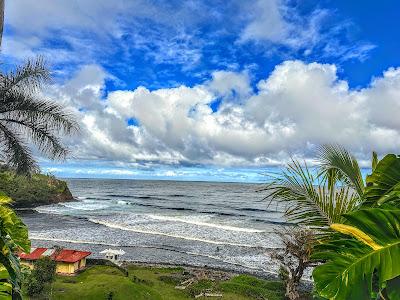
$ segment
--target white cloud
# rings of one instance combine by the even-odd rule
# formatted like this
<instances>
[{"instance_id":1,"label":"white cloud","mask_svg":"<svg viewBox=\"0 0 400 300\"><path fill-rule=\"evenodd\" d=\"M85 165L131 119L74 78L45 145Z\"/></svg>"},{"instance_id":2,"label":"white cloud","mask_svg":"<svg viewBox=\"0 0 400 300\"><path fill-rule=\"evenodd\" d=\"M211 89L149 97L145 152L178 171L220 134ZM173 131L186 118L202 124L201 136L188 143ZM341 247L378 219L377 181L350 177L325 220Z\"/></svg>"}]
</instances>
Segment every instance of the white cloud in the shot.
<instances>
[{"instance_id":1,"label":"white cloud","mask_svg":"<svg viewBox=\"0 0 400 300\"><path fill-rule=\"evenodd\" d=\"M346 41L346 31L350 28L355 26L352 22L345 20L339 23L330 23L330 18L334 12L327 9L316 9L306 14L299 14L297 8L290 5L289 1L283 0L258 0L252 5L248 5L244 11L248 13L247 22L241 33L239 41L244 42L252 41L261 44L266 44L267 53L275 50L274 45L287 47L291 51L298 51L302 52L304 56L309 56L315 52L321 57L334 57L342 61L356 59L363 61L368 57L369 52L376 47L370 43L359 41Z\"/></svg>"},{"instance_id":2,"label":"white cloud","mask_svg":"<svg viewBox=\"0 0 400 300\"><path fill-rule=\"evenodd\" d=\"M397 153L400 146L400 123L397 117L400 112L400 69L389 69L381 77L372 79L370 86L359 90L349 89L347 82L338 79L335 65L313 63L307 64L300 61L286 61L276 67L269 77L257 83L258 91L252 91L248 75L243 73L215 72L212 80L192 87L182 86L175 88L152 90L142 87L132 90L122 90L111 92L106 99L101 99L101 91L107 74L96 66L87 66L73 78L62 86L54 85L48 94L69 104L79 116L82 126L82 136L70 141L75 158L82 160L106 161L120 163L196 164L231 165L274 165L288 159L289 155L298 155L308 159L313 157L316 146L325 143L340 143L352 150L362 159L368 160L371 150L375 149L381 153L392 152ZM218 111L214 113L208 105L218 97L223 99ZM231 90L237 90L241 101L230 101ZM127 126L127 118L135 118L140 126Z\"/></svg>"},{"instance_id":3,"label":"white cloud","mask_svg":"<svg viewBox=\"0 0 400 300\"><path fill-rule=\"evenodd\" d=\"M266 40L278 43L285 43L289 37L290 33L294 30L293 25L288 22L284 19L284 13L285 7L281 0L257 0L250 11L250 21L244 29L241 36L242 40L250 40L254 39L259 40Z\"/></svg>"}]
</instances>

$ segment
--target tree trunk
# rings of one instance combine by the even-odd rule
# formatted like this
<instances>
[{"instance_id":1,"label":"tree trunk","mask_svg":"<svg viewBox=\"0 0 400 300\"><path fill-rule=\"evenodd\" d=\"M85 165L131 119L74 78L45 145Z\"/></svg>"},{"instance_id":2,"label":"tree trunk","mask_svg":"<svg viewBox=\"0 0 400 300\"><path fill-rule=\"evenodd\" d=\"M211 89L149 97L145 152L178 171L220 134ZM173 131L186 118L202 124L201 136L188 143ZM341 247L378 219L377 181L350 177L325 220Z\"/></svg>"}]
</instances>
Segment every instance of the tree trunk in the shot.
<instances>
[{"instance_id":1,"label":"tree trunk","mask_svg":"<svg viewBox=\"0 0 400 300\"><path fill-rule=\"evenodd\" d=\"M291 279L288 279L286 283L286 291L285 296L290 300L299 300L300 298L300 296L298 290L298 284L295 280Z\"/></svg>"},{"instance_id":2,"label":"tree trunk","mask_svg":"<svg viewBox=\"0 0 400 300\"><path fill-rule=\"evenodd\" d=\"M4 24L4 10L5 0L0 0L0 48L1 48L3 32Z\"/></svg>"}]
</instances>

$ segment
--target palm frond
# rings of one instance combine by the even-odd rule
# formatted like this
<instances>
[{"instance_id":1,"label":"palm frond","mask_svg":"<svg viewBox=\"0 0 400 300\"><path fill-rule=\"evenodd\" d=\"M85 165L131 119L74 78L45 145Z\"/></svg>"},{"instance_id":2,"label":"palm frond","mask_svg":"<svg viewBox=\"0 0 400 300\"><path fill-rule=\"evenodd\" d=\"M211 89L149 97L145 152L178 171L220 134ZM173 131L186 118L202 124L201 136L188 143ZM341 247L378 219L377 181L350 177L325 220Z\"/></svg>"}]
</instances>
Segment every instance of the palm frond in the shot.
<instances>
[{"instance_id":1,"label":"palm frond","mask_svg":"<svg viewBox=\"0 0 400 300\"><path fill-rule=\"evenodd\" d=\"M29 61L14 71L6 74L0 74L0 155L4 156L6 161L20 173L27 173L36 171L38 167L33 158L30 150L28 146L28 142L35 144L40 152L52 159L62 159L66 157L68 150L63 144L59 136L63 134L71 134L80 130L77 122L72 115L65 107L53 101L44 98L39 93L44 84L50 81L50 74L42 58Z\"/></svg>"},{"instance_id":2,"label":"palm frond","mask_svg":"<svg viewBox=\"0 0 400 300\"><path fill-rule=\"evenodd\" d=\"M34 93L41 89L44 84L50 81L51 76L49 71L42 57L40 57L34 60L28 60L25 64L6 74L1 74L1 82L0 89L3 93L14 90L25 93Z\"/></svg>"},{"instance_id":3,"label":"palm frond","mask_svg":"<svg viewBox=\"0 0 400 300\"><path fill-rule=\"evenodd\" d=\"M64 159L68 153L68 149L62 144L59 138L54 135L54 132L57 132L57 128L52 128L50 124L39 122L35 119L35 120L23 118L0 118L0 123L3 122L7 123L11 129L15 132L25 133L24 135L28 137L35 144L39 151L46 155L52 159Z\"/></svg>"},{"instance_id":4,"label":"palm frond","mask_svg":"<svg viewBox=\"0 0 400 300\"><path fill-rule=\"evenodd\" d=\"M310 170L306 164L302 167L298 161L294 160L282 171L282 175L277 177L263 189L270 194L265 197L271 201L276 201L285 205L285 217L290 221L307 226L314 229L320 230L324 230L334 223L342 223L342 214L352 211L358 204L358 197L347 187L338 187L334 184L328 187L327 180L313 174L313 170Z\"/></svg>"},{"instance_id":5,"label":"palm frond","mask_svg":"<svg viewBox=\"0 0 400 300\"><path fill-rule=\"evenodd\" d=\"M38 166L33 158L30 150L27 146L24 140L17 134L8 128L7 125L0 123L0 145L4 150L3 157L5 158L6 164L13 168L20 174L27 174L38 171Z\"/></svg>"},{"instance_id":6,"label":"palm frond","mask_svg":"<svg viewBox=\"0 0 400 300\"><path fill-rule=\"evenodd\" d=\"M339 145L324 145L320 147L318 154L318 160L320 167L321 172L320 175L329 181L341 181L355 190L360 197L362 196L365 187L360 168L357 161L355 157L348 152L345 148ZM331 182L328 183L331 185Z\"/></svg>"},{"instance_id":7,"label":"palm frond","mask_svg":"<svg viewBox=\"0 0 400 300\"><path fill-rule=\"evenodd\" d=\"M17 92L7 94L7 98L11 101L6 104L0 105L0 114L4 114L8 119L19 118L29 118L38 122L45 122L51 127L58 131L62 131L66 134L70 134L79 130L79 126L72 114L67 111L65 107L53 101L45 99L35 99L34 97Z\"/></svg>"}]
</instances>

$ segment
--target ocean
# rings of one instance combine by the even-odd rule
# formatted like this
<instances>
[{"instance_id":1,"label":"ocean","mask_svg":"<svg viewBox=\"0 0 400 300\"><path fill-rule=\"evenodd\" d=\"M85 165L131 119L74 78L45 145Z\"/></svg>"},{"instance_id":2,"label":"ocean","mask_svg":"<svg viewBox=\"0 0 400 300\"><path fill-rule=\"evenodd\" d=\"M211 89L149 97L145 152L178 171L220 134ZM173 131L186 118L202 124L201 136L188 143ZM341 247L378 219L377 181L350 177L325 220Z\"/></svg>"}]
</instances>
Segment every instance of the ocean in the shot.
<instances>
[{"instance_id":1,"label":"ocean","mask_svg":"<svg viewBox=\"0 0 400 300\"><path fill-rule=\"evenodd\" d=\"M270 259L269 254L272 249L280 246L280 238L274 233L277 227L287 225L283 217L283 209L277 204L264 200L265 193L257 192L261 185L254 184L202 182L81 179L67 179L68 185L77 201L37 207L35 213L22 213L23 219L28 226L33 246L59 246L92 251L92 257L101 257L99 252L107 248L122 249L127 253L121 259L143 263L205 266L241 272L248 272L258 274L276 273L276 264Z\"/></svg>"}]
</instances>

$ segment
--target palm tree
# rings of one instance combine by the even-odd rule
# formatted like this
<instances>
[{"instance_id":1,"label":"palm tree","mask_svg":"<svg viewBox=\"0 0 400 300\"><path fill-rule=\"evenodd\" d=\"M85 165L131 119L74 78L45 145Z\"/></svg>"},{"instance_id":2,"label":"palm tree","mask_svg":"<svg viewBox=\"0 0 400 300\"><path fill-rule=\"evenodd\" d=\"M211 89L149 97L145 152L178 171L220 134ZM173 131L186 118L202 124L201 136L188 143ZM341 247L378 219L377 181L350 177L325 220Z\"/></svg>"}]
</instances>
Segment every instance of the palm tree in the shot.
<instances>
[{"instance_id":1,"label":"palm tree","mask_svg":"<svg viewBox=\"0 0 400 300\"><path fill-rule=\"evenodd\" d=\"M39 94L44 84L50 81L50 72L46 67L42 59L39 58L33 61L28 61L22 66L13 71L6 73L0 73L0 159L20 173L28 174L36 171L39 169L37 164L28 145L29 142L33 142L39 151L51 159L64 159L68 151L61 141L58 135L65 134L70 134L78 130L78 124L63 106L45 98Z\"/></svg>"},{"instance_id":2,"label":"palm tree","mask_svg":"<svg viewBox=\"0 0 400 300\"><path fill-rule=\"evenodd\" d=\"M268 192L267 199L274 200L285 205L285 215L288 220L301 225L305 225L320 231L325 231L331 224L344 222L343 214L353 211L362 203L362 197L364 189L364 183L359 166L356 159L345 149L338 145L323 145L318 152L318 166L312 169L293 159L291 163L286 166L281 175L275 177L263 190Z\"/></svg>"}]
</instances>

